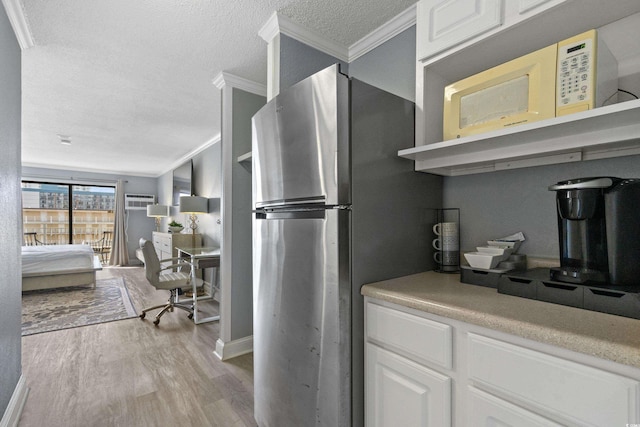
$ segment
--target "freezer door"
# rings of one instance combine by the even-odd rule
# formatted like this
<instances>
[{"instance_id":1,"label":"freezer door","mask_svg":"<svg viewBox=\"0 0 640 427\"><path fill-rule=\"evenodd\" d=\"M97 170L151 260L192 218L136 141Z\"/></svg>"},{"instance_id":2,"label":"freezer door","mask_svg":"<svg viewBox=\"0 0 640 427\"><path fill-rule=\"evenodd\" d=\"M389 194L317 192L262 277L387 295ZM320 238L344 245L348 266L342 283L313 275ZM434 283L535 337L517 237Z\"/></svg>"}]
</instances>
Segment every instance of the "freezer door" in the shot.
<instances>
[{"instance_id":1,"label":"freezer door","mask_svg":"<svg viewBox=\"0 0 640 427\"><path fill-rule=\"evenodd\" d=\"M340 249L342 240L338 235L338 224L348 220L348 211L327 210L321 213L294 219L278 219L284 216L278 213L274 219L254 219L254 381L255 417L259 427L304 426L325 426L330 427L350 425L350 302L348 278L348 247Z\"/></svg>"},{"instance_id":2,"label":"freezer door","mask_svg":"<svg viewBox=\"0 0 640 427\"><path fill-rule=\"evenodd\" d=\"M348 81L346 76L339 74L337 66L332 66L308 78L285 90L261 109L252 119L253 207L285 202L294 202L301 199L322 201L327 204L350 203L346 198L338 199L339 180L346 180L348 174L339 173L337 164L348 165L341 158L348 155L348 129L347 125Z\"/></svg>"}]
</instances>

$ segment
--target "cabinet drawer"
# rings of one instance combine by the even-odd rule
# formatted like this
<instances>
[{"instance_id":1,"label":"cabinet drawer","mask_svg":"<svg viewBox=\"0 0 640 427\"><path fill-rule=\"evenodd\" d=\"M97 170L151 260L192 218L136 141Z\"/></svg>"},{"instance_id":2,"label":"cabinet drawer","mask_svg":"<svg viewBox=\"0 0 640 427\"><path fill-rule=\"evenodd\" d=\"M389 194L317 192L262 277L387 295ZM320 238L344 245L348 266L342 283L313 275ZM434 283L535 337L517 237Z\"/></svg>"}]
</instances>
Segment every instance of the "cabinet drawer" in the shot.
<instances>
[{"instance_id":1,"label":"cabinet drawer","mask_svg":"<svg viewBox=\"0 0 640 427\"><path fill-rule=\"evenodd\" d=\"M470 333L468 337L469 377L472 383L478 387L512 400L533 406L562 420L580 425L599 426L625 425L639 422L639 415L640 382L604 371L486 337Z\"/></svg>"},{"instance_id":2,"label":"cabinet drawer","mask_svg":"<svg viewBox=\"0 0 640 427\"><path fill-rule=\"evenodd\" d=\"M169 253L173 252L172 251L172 247L171 242L170 240L162 239L156 239L158 240L154 240L154 248L155 246L157 252L161 251Z\"/></svg>"},{"instance_id":3,"label":"cabinet drawer","mask_svg":"<svg viewBox=\"0 0 640 427\"><path fill-rule=\"evenodd\" d=\"M452 327L448 325L394 309L387 308L370 302L366 308L367 324L366 339L375 341L385 347L421 363L431 363L446 369L452 369Z\"/></svg>"}]
</instances>

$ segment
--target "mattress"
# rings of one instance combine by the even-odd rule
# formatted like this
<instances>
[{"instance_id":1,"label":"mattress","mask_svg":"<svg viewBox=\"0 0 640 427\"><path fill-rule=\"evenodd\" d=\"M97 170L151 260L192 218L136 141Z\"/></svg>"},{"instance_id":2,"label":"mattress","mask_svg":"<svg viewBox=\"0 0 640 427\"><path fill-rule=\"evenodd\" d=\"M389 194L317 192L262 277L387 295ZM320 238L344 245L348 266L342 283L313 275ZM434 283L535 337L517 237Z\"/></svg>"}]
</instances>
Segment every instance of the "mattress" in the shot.
<instances>
[{"instance_id":1,"label":"mattress","mask_svg":"<svg viewBox=\"0 0 640 427\"><path fill-rule=\"evenodd\" d=\"M22 273L27 274L52 272L62 272L70 270L92 269L94 253L90 245L55 245L33 246L22 246Z\"/></svg>"}]
</instances>

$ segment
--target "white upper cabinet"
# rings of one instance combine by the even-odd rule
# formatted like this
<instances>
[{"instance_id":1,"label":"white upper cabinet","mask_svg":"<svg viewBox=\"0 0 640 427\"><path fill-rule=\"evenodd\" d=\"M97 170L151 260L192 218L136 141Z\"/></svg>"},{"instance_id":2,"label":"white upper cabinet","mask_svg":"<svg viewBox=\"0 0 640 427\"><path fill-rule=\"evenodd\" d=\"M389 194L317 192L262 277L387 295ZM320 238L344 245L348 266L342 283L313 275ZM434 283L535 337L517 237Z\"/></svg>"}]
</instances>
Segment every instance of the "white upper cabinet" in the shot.
<instances>
[{"instance_id":1,"label":"white upper cabinet","mask_svg":"<svg viewBox=\"0 0 640 427\"><path fill-rule=\"evenodd\" d=\"M422 23L418 27L417 43L418 59L423 60L460 43L502 25L503 15L503 4L505 0L422 0L417 5L417 18Z\"/></svg>"},{"instance_id":2,"label":"white upper cabinet","mask_svg":"<svg viewBox=\"0 0 640 427\"><path fill-rule=\"evenodd\" d=\"M599 0L421 0L417 6L416 89L416 145L400 151L399 156L415 160L416 170L449 176L619 156L640 154L640 101L620 92L617 103L577 113L449 140L443 139L443 111L445 86L592 29L597 29L617 62L619 88L640 95L640 44L631 41L640 39L640 0L603 1Z\"/></svg>"},{"instance_id":3,"label":"white upper cabinet","mask_svg":"<svg viewBox=\"0 0 640 427\"><path fill-rule=\"evenodd\" d=\"M435 55L442 52L449 54L451 50L470 44L477 40L500 31L521 21L566 1L567 0L422 0L417 3L417 61L429 61Z\"/></svg>"}]
</instances>

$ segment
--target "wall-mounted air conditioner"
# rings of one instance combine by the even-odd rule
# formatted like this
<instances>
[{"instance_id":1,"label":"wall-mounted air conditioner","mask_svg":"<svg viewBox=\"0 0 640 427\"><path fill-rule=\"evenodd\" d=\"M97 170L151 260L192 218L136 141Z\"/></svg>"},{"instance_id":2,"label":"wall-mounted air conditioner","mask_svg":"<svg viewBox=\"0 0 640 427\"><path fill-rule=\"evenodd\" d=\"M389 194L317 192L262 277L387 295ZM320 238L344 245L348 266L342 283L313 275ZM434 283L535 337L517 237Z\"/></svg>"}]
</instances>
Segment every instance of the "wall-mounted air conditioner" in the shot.
<instances>
[{"instance_id":1,"label":"wall-mounted air conditioner","mask_svg":"<svg viewBox=\"0 0 640 427\"><path fill-rule=\"evenodd\" d=\"M155 203L155 195L135 194L125 194L125 210L146 210L147 206Z\"/></svg>"}]
</instances>

